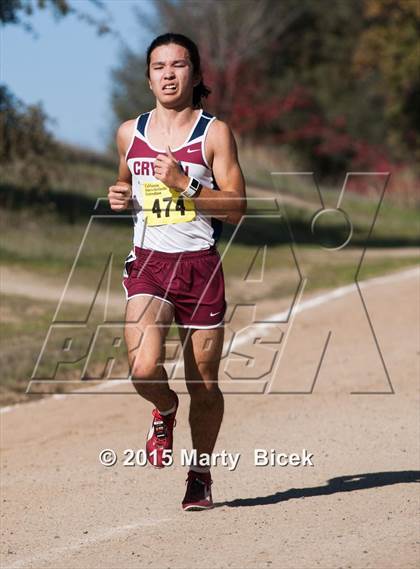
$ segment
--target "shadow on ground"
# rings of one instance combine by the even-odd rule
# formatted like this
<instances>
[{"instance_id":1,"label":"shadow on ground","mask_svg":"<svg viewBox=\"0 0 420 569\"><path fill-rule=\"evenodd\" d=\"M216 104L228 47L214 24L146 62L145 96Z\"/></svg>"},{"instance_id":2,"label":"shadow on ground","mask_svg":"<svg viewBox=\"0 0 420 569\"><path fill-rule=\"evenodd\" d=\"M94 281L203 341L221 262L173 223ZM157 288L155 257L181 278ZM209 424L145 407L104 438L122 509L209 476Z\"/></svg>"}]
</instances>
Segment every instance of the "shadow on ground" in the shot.
<instances>
[{"instance_id":1,"label":"shadow on ground","mask_svg":"<svg viewBox=\"0 0 420 569\"><path fill-rule=\"evenodd\" d=\"M215 503L215 507L220 507L224 506L233 507L239 507L269 505L287 501L287 500L304 498L327 495L344 492L348 492L392 485L406 483L420 482L420 471L393 471L389 472L368 473L343 476L330 479L326 485L316 487L302 488L292 488L288 490L269 495L252 498L240 498L230 501Z\"/></svg>"}]
</instances>

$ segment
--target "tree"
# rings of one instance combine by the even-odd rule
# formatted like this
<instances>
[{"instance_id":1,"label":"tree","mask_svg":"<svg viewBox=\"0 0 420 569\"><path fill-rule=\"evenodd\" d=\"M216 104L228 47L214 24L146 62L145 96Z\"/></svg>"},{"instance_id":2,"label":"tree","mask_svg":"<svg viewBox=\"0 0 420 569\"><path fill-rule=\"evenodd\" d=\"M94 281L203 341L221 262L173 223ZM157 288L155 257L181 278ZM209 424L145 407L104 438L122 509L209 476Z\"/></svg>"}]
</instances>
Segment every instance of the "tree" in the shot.
<instances>
[{"instance_id":1,"label":"tree","mask_svg":"<svg viewBox=\"0 0 420 569\"><path fill-rule=\"evenodd\" d=\"M414 104L415 95L419 93L416 51L420 4L413 0L353 0L349 2L325 0L226 0L220 1L160 0L155 3L155 14L149 16L141 7L136 10L139 21L156 35L169 31L184 33L196 41L202 54L204 79L212 91L205 108L231 124L238 134L256 143L286 144L294 150L302 167L315 169L321 176L342 176L343 171L354 169L388 170L393 163L403 162L407 145L417 146L420 120L418 106ZM154 104L144 77L144 53L126 52L118 69L114 71L113 107L118 122L134 117Z\"/></svg>"},{"instance_id":2,"label":"tree","mask_svg":"<svg viewBox=\"0 0 420 569\"><path fill-rule=\"evenodd\" d=\"M255 120L261 125L261 120L271 120L272 110L278 99L277 94L268 95L267 82L270 56L273 46L294 21L304 13L306 0L298 5L292 0L249 0L216 2L209 0L176 2L172 0L161 0L155 4L156 14L150 16L140 7L136 8L137 20L156 35L170 30L190 36L198 44L201 53L205 82L209 83L212 93L206 106L221 118L228 119L234 128L240 132L248 132L255 127ZM123 53L121 65L113 73L115 87L112 96L113 106L118 122L136 116L141 108L146 108L154 102L144 77L145 58L143 53L139 54L127 50ZM243 121L242 111L245 106L254 110L254 120Z\"/></svg>"},{"instance_id":3,"label":"tree","mask_svg":"<svg viewBox=\"0 0 420 569\"><path fill-rule=\"evenodd\" d=\"M417 160L420 160L420 107L418 103L420 95L420 66L419 62L420 44L419 38L420 30L420 3L415 0L365 0L364 11L367 25L361 36L354 57L353 63L355 72L362 80L375 74L378 78L377 87L381 97L384 101L384 111L387 124L387 141L397 155L403 158L406 148L417 152Z\"/></svg>"},{"instance_id":4,"label":"tree","mask_svg":"<svg viewBox=\"0 0 420 569\"><path fill-rule=\"evenodd\" d=\"M31 187L37 187L42 190L48 186L49 174L48 161L59 155L59 147L47 127L48 119L41 106L37 105L27 106L15 97L7 87L0 85L0 165L4 166L13 164L16 177L26 180L26 184Z\"/></svg>"},{"instance_id":5,"label":"tree","mask_svg":"<svg viewBox=\"0 0 420 569\"><path fill-rule=\"evenodd\" d=\"M49 186L51 174L55 161L59 158L62 148L48 129L47 125L50 120L40 104L27 106L21 101L4 85L0 84L0 163L3 167L12 166L15 180L25 180L26 184L42 191ZM9 25L15 25L20 26L30 33L35 33L29 19L37 10L49 9L57 19L72 14L96 28L98 34L104 34L112 31L107 24L98 20L85 11L75 7L74 3L69 0L0 0L0 22L2 26ZM98 10L104 10L104 4L99 0L88 0Z\"/></svg>"},{"instance_id":6,"label":"tree","mask_svg":"<svg viewBox=\"0 0 420 569\"><path fill-rule=\"evenodd\" d=\"M37 10L50 10L56 18L63 17L67 15L72 14L95 27L100 35L112 31L105 21L101 21L94 17L84 10L80 10L80 8L76 8L73 2L69 0L1 0L0 5L0 23L4 25L9 24L15 24L23 27L28 31L32 32L34 31L29 19ZM87 1L100 10L104 10L105 6L101 0L89 0Z\"/></svg>"}]
</instances>

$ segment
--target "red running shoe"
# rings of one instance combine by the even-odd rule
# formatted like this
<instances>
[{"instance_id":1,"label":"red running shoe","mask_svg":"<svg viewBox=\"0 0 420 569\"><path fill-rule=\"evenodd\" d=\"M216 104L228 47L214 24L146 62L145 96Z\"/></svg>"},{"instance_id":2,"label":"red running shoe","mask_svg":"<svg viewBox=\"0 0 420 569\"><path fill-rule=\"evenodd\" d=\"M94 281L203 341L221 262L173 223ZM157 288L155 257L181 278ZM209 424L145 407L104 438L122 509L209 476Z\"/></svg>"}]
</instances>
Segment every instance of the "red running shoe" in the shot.
<instances>
[{"instance_id":1,"label":"red running shoe","mask_svg":"<svg viewBox=\"0 0 420 569\"><path fill-rule=\"evenodd\" d=\"M186 481L187 485L186 493L182 503L182 507L184 511L204 510L213 508L213 505L211 489L212 481L210 472L202 473L195 472L190 470Z\"/></svg>"},{"instance_id":2,"label":"red running shoe","mask_svg":"<svg viewBox=\"0 0 420 569\"><path fill-rule=\"evenodd\" d=\"M172 465L173 431L173 429L176 424L175 418L179 402L177 395L175 393L176 401L176 408L174 412L168 415L161 415L157 408L152 411L153 417L152 423L146 441L146 453L148 461L156 468L161 468Z\"/></svg>"}]
</instances>

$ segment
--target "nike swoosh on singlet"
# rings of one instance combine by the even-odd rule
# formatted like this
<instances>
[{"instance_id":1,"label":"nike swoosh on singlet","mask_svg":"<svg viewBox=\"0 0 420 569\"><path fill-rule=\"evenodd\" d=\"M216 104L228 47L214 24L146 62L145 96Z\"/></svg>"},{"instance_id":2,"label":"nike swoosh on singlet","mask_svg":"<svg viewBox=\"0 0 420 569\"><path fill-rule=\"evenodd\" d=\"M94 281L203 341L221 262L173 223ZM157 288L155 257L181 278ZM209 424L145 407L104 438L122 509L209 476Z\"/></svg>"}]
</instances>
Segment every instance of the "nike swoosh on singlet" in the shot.
<instances>
[{"instance_id":1,"label":"nike swoosh on singlet","mask_svg":"<svg viewBox=\"0 0 420 569\"><path fill-rule=\"evenodd\" d=\"M199 149L195 149L187 148L187 153L197 152L201 150Z\"/></svg>"}]
</instances>

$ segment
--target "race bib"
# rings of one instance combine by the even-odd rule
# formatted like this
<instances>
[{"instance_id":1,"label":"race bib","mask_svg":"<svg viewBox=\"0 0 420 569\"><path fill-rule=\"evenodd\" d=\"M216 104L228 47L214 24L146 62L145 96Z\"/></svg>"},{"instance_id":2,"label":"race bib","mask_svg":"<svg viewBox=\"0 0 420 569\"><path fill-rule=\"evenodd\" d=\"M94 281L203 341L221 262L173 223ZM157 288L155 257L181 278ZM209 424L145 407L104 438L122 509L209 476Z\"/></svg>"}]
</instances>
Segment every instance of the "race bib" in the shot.
<instances>
[{"instance_id":1,"label":"race bib","mask_svg":"<svg viewBox=\"0 0 420 569\"><path fill-rule=\"evenodd\" d=\"M177 191L170 188L161 182L158 181L154 182L143 182L143 206L144 216L147 221L148 226L164 225L185 222L189 222L195 219L196 215L194 203L191 199L185 198Z\"/></svg>"}]
</instances>

